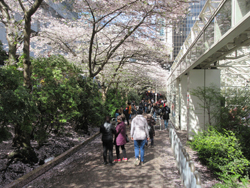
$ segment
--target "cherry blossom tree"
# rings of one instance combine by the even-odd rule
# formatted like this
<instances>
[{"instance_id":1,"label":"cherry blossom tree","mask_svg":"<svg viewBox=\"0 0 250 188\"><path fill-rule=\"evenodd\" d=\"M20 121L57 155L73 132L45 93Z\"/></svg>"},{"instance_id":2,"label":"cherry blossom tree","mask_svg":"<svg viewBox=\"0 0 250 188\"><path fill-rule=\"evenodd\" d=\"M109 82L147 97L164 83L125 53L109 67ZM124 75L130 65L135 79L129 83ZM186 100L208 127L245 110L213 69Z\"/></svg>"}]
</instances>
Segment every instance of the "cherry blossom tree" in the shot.
<instances>
[{"instance_id":1,"label":"cherry blossom tree","mask_svg":"<svg viewBox=\"0 0 250 188\"><path fill-rule=\"evenodd\" d=\"M149 64L146 62L139 62L137 63L132 63L134 64L128 63L126 64L116 72L114 69L118 68L116 67L112 67L111 65L107 65L104 69L99 75L101 75L99 79L101 82L103 94L104 98L106 93L110 88L115 88L116 90L125 91L122 93L124 93L128 94L130 90L137 90L138 93L142 92L148 89L149 88L156 88L157 85L157 90L166 90L166 82L169 71L165 70L157 63L156 62Z\"/></svg>"},{"instance_id":2,"label":"cherry blossom tree","mask_svg":"<svg viewBox=\"0 0 250 188\"><path fill-rule=\"evenodd\" d=\"M18 10L20 7L17 1L11 0L9 0L6 4L6 1L2 0L0 0L0 22L5 25L6 31L6 36L8 43L9 53L9 58L8 63L11 65L15 64L16 60L16 56L17 48L18 44L22 41L22 31L21 33L23 27L22 20L16 13L20 11Z\"/></svg>"},{"instance_id":3,"label":"cherry blossom tree","mask_svg":"<svg viewBox=\"0 0 250 188\"><path fill-rule=\"evenodd\" d=\"M23 35L23 64L24 86L30 90L32 89L31 82L31 73L30 66L31 68L30 55L30 47L31 25L31 16L36 12L38 8L41 4L43 0L36 0L33 2L19 0L17 1L8 1L0 0L0 6L2 23L4 23L6 27L7 34L7 38L9 45L10 64L14 64L17 47L17 43ZM12 157L19 156L26 158L27 156L31 156L33 162L37 162L37 157L30 143L30 132L27 127L27 124L25 128L23 127L22 123L18 123L14 126L15 130L15 135L13 139L13 146L17 146L17 151L13 152ZM22 11L21 15L23 15L24 25L22 27L21 22L16 21L15 14L18 11L14 11L11 7L13 2L15 7L21 7ZM23 118L25 123L29 124L29 114L25 114ZM23 30L18 30L18 28L22 28L22 29Z\"/></svg>"},{"instance_id":4,"label":"cherry blossom tree","mask_svg":"<svg viewBox=\"0 0 250 188\"><path fill-rule=\"evenodd\" d=\"M25 4L20 0L18 0L19 3L23 11L24 15L24 22L25 20L24 28L24 32L23 36L24 36L23 40L24 44L23 48L23 52L24 60L23 58L24 76L24 85L29 88L31 89L31 72L30 68L31 64L30 59L30 45L31 27L31 17L37 10L41 4L43 0L35 0L35 2L29 6L25 6Z\"/></svg>"},{"instance_id":5,"label":"cherry blossom tree","mask_svg":"<svg viewBox=\"0 0 250 188\"><path fill-rule=\"evenodd\" d=\"M60 53L67 56L71 60L79 63L83 68L88 70L88 76L94 77L103 71L105 66L117 62L119 67L120 62L116 59L119 58L126 62L130 59L135 59L150 63L153 58L158 59L157 55L161 53L161 46L159 40L159 30L162 25L162 20L168 20L166 23L170 24L174 21L185 15L186 9L188 4L183 1L177 0L165 0L161 1L153 0L144 1L138 0L121 0L117 1L97 0L80 0L72 2L73 10L78 13L79 18L75 20L59 19L50 18L50 26L42 27L38 37L35 37L33 41L37 43L35 50L35 54L56 54ZM146 51L144 46L154 48L159 48L158 52L154 56Z\"/></svg>"}]
</instances>

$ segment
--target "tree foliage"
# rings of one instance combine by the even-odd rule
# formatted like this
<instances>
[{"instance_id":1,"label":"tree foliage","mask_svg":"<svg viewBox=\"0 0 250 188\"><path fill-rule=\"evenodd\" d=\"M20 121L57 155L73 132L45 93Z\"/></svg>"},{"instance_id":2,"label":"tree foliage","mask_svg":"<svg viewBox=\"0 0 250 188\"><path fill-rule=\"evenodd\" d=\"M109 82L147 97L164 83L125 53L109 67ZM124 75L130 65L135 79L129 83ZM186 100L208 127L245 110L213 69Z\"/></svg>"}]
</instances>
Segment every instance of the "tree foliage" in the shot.
<instances>
[{"instance_id":1,"label":"tree foliage","mask_svg":"<svg viewBox=\"0 0 250 188\"><path fill-rule=\"evenodd\" d=\"M8 59L8 56L6 52L4 51L2 42L0 40L0 65L4 65L5 61Z\"/></svg>"},{"instance_id":2,"label":"tree foliage","mask_svg":"<svg viewBox=\"0 0 250 188\"><path fill-rule=\"evenodd\" d=\"M16 67L8 66L0 69L0 110L1 128L6 130L9 124L13 125L15 129L15 136L13 140L13 145L18 149L10 156L14 158L18 157L25 161L36 162L34 153L30 144L30 139L35 139L41 147L48 138L48 134L52 132L58 134L62 132L66 123L71 123L76 130L83 129L87 134L89 126L96 125L100 125L106 112L102 100L98 85L93 79L85 78L80 74L80 70L61 56L52 56L48 58L40 58L32 60L32 76L33 84L32 93L23 86L22 71ZM27 155L31 155L33 159L27 159Z\"/></svg>"}]
</instances>

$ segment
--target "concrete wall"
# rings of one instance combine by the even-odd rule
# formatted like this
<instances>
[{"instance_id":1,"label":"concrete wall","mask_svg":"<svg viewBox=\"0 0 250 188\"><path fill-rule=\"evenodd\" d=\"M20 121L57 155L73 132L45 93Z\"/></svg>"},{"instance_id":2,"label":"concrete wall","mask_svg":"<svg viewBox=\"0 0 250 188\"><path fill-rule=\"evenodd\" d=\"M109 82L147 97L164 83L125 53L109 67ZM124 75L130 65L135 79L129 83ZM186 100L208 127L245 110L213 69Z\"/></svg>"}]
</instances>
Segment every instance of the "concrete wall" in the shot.
<instances>
[{"instance_id":1,"label":"concrete wall","mask_svg":"<svg viewBox=\"0 0 250 188\"><path fill-rule=\"evenodd\" d=\"M189 72L189 83L188 87L189 99L189 104L188 109L189 107L189 113L187 114L189 117L189 121L187 127L188 135L188 139L192 140L194 133L198 133L197 132L202 130L207 129L208 121L208 117L207 113L204 108L201 107L204 105L202 101L197 98L197 97L190 94L190 92L198 87L208 87L212 84L216 86L216 87L220 87L220 70L214 69L194 69Z\"/></svg>"}]
</instances>

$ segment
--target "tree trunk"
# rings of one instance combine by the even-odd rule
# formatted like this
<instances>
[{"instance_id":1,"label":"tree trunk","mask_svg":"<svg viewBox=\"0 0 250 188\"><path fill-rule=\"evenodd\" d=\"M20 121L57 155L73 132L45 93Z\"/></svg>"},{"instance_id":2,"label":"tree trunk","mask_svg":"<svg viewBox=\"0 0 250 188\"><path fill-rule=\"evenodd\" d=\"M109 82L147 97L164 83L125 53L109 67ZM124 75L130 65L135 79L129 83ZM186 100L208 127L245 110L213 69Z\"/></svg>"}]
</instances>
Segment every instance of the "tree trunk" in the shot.
<instances>
[{"instance_id":1,"label":"tree trunk","mask_svg":"<svg viewBox=\"0 0 250 188\"><path fill-rule=\"evenodd\" d=\"M24 38L24 42L23 53L24 57L23 61L24 71L23 73L24 77L24 86L26 86L31 92L32 87L31 82L31 73L30 69L31 65L29 51L30 53L30 43L31 25L31 17L25 15L25 21Z\"/></svg>"},{"instance_id":2,"label":"tree trunk","mask_svg":"<svg viewBox=\"0 0 250 188\"><path fill-rule=\"evenodd\" d=\"M16 63L16 56L17 46L15 41L12 35L13 35L12 33L8 33L8 30L7 33L7 39L8 43L9 51L8 53L9 57L8 65L15 65Z\"/></svg>"},{"instance_id":3,"label":"tree trunk","mask_svg":"<svg viewBox=\"0 0 250 188\"><path fill-rule=\"evenodd\" d=\"M24 41L23 53L24 57L23 62L24 69L23 73L24 77L24 85L30 92L32 91L31 78L31 70L30 54L29 56L30 50L30 45L31 23L31 17L36 11L41 4L43 0L36 0L29 10L26 10L21 0L18 0L21 7L24 13L25 26L24 27L24 34L23 43ZM13 145L17 147L17 150L13 153L13 157L16 157L15 156L21 160L29 162L37 162L38 160L36 154L31 146L30 141L30 133L31 132L27 131L27 127L30 122L29 121L28 115L24 117L23 125L21 124L15 126L15 136L13 140ZM24 126L24 128L21 127Z\"/></svg>"},{"instance_id":4,"label":"tree trunk","mask_svg":"<svg viewBox=\"0 0 250 188\"><path fill-rule=\"evenodd\" d=\"M102 91L102 100L105 101L106 99L106 89L104 85L104 84L101 85Z\"/></svg>"},{"instance_id":5,"label":"tree trunk","mask_svg":"<svg viewBox=\"0 0 250 188\"><path fill-rule=\"evenodd\" d=\"M18 124L15 127L15 135L13 139L13 147L16 147L15 151L11 153L8 157L13 159L17 159L24 162L25 163L37 163L38 161L37 155L31 146L30 141L30 134L29 132L22 129L22 125Z\"/></svg>"}]
</instances>

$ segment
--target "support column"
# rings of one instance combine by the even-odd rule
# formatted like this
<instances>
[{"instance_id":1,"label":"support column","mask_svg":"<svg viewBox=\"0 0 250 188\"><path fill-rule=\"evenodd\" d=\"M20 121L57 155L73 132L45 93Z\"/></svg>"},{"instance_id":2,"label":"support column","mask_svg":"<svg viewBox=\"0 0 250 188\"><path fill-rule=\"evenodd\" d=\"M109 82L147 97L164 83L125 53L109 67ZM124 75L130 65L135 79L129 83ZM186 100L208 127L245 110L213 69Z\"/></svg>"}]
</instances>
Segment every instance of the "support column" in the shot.
<instances>
[{"instance_id":1,"label":"support column","mask_svg":"<svg viewBox=\"0 0 250 188\"><path fill-rule=\"evenodd\" d=\"M188 79L187 75L186 75L182 76L182 77L180 81L180 129L183 130L187 130L187 77Z\"/></svg>"},{"instance_id":2,"label":"support column","mask_svg":"<svg viewBox=\"0 0 250 188\"><path fill-rule=\"evenodd\" d=\"M176 92L174 93L176 94L175 97L175 109L174 107L175 113L175 128L178 129L180 128L180 104L181 106L180 99L180 79L178 78L176 79L175 88Z\"/></svg>"},{"instance_id":3,"label":"support column","mask_svg":"<svg viewBox=\"0 0 250 188\"><path fill-rule=\"evenodd\" d=\"M189 118L187 129L188 135L188 139L191 140L193 139L193 135L199 131L206 129L208 122L207 112L200 106L203 105L201 100L200 100L196 97L190 94L190 92L198 87L202 87L203 88L208 87L212 84L219 88L220 88L220 70L216 69L194 69L189 72L189 77L188 75L189 83L187 92L189 95L189 102L188 109L189 107L188 120Z\"/></svg>"},{"instance_id":4,"label":"support column","mask_svg":"<svg viewBox=\"0 0 250 188\"><path fill-rule=\"evenodd\" d=\"M171 83L170 85L169 83L169 98L168 103L170 104L168 104L171 109L170 120L175 126L175 104L176 106L175 101L176 92L175 89L176 91L175 87L175 83Z\"/></svg>"}]
</instances>

